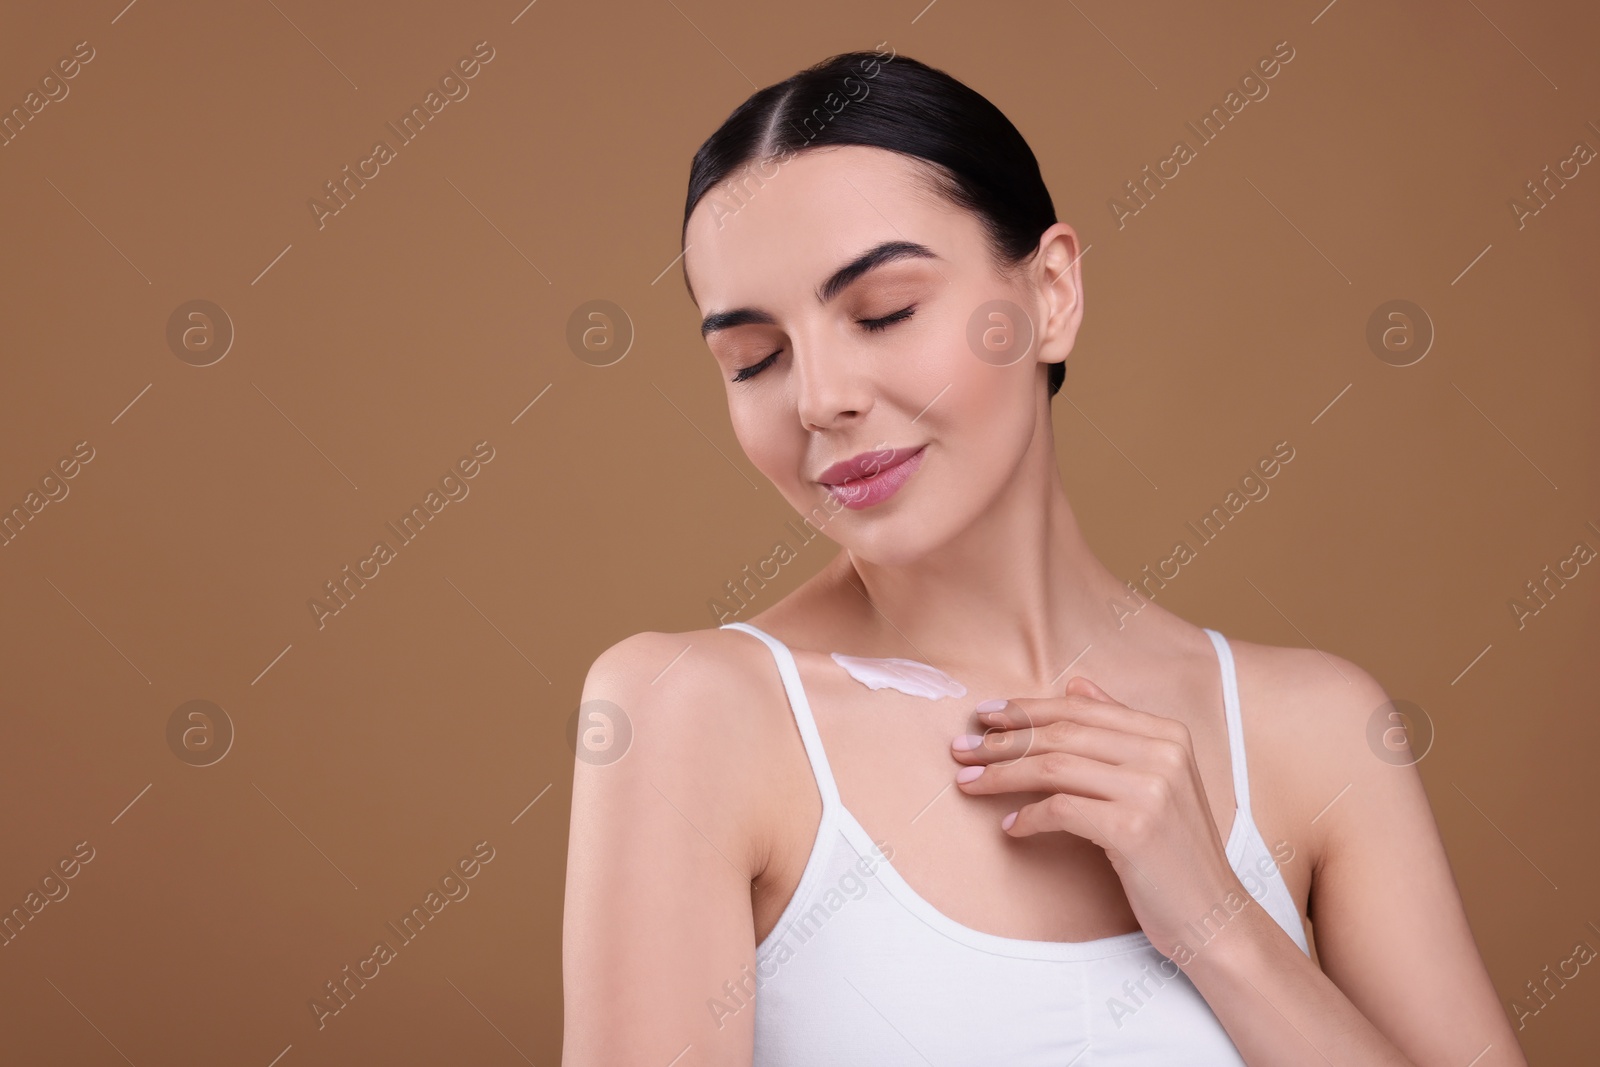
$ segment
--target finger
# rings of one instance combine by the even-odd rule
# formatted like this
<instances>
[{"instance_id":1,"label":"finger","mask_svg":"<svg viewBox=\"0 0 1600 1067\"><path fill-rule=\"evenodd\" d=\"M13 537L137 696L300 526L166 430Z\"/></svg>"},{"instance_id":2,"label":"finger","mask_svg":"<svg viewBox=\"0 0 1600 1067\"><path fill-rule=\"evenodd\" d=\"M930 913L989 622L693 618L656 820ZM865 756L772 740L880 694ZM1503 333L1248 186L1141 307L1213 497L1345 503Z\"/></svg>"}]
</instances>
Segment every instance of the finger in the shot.
<instances>
[{"instance_id":1,"label":"finger","mask_svg":"<svg viewBox=\"0 0 1600 1067\"><path fill-rule=\"evenodd\" d=\"M998 710L981 710L976 713L978 720L985 725L1012 727L1042 724L1067 718L1081 719L1095 714L1095 707L1104 703L1083 693L1066 693L1061 696L1047 697L1015 697L1003 700Z\"/></svg>"},{"instance_id":2,"label":"finger","mask_svg":"<svg viewBox=\"0 0 1600 1067\"><path fill-rule=\"evenodd\" d=\"M1025 805L1001 820L1002 831L1013 837L1028 837L1042 832L1063 831L1075 834L1104 848L1113 847L1098 828L1107 823L1115 805L1108 801L1065 793L1057 793Z\"/></svg>"},{"instance_id":3,"label":"finger","mask_svg":"<svg viewBox=\"0 0 1600 1067\"><path fill-rule=\"evenodd\" d=\"M1013 762L963 767L954 777L962 792L974 795L1009 793L1067 793L1104 800L1114 800L1131 796L1138 786L1126 770L1090 757L1061 752L1031 755Z\"/></svg>"},{"instance_id":4,"label":"finger","mask_svg":"<svg viewBox=\"0 0 1600 1067\"><path fill-rule=\"evenodd\" d=\"M1110 802L1058 793L1022 807L1001 819L1001 830L1012 837L1027 837L1043 832L1064 830L1090 841L1102 848L1114 861L1117 856L1123 857L1152 889L1159 890L1160 886L1107 835L1106 828L1115 825L1116 805Z\"/></svg>"},{"instance_id":5,"label":"finger","mask_svg":"<svg viewBox=\"0 0 1600 1067\"><path fill-rule=\"evenodd\" d=\"M1074 694L1058 697L1020 697L1008 699L999 711L977 713L977 718L985 727L996 726L1010 728L1033 726L1066 720L1107 728L1112 728L1168 740L1180 740L1187 735L1187 728L1173 718L1142 711L1084 695Z\"/></svg>"},{"instance_id":6,"label":"finger","mask_svg":"<svg viewBox=\"0 0 1600 1067\"><path fill-rule=\"evenodd\" d=\"M992 764L1015 761L1034 754L1048 752L1074 753L1110 764L1121 764L1138 761L1147 756L1151 738L1125 730L1091 725L1064 719L1050 723L1013 729L990 727L981 735L965 735L952 740L951 752L956 761L969 764Z\"/></svg>"},{"instance_id":7,"label":"finger","mask_svg":"<svg viewBox=\"0 0 1600 1067\"><path fill-rule=\"evenodd\" d=\"M1078 675L1070 679L1065 688L1065 692L1070 695L1080 695L1089 697L1103 702L1125 706L1088 678Z\"/></svg>"}]
</instances>

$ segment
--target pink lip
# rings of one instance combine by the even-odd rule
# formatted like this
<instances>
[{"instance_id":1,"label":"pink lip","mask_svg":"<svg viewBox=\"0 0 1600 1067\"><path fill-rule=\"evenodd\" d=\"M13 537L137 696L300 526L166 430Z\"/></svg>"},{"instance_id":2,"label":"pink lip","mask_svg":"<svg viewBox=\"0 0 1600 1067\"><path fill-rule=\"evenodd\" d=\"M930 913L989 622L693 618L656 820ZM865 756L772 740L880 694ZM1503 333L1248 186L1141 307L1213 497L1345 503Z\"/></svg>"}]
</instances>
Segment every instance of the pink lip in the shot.
<instances>
[{"instance_id":1,"label":"pink lip","mask_svg":"<svg viewBox=\"0 0 1600 1067\"><path fill-rule=\"evenodd\" d=\"M828 468L819 479L831 494L846 507L856 510L868 508L889 499L906 483L919 467L925 445L891 450L864 453Z\"/></svg>"}]
</instances>

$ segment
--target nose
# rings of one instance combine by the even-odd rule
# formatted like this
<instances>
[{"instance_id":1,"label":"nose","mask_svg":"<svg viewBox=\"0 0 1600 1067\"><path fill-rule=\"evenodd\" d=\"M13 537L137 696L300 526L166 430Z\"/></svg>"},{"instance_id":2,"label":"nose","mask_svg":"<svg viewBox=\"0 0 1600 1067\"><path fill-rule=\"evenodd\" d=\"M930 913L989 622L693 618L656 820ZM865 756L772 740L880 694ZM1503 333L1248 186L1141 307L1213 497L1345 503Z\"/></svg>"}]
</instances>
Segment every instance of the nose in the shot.
<instances>
[{"instance_id":1,"label":"nose","mask_svg":"<svg viewBox=\"0 0 1600 1067\"><path fill-rule=\"evenodd\" d=\"M845 421L860 419L869 411L873 402L874 385L869 364L870 353L858 350L840 337L794 342L792 350L793 368L798 416L806 430L819 431L835 428Z\"/></svg>"}]
</instances>

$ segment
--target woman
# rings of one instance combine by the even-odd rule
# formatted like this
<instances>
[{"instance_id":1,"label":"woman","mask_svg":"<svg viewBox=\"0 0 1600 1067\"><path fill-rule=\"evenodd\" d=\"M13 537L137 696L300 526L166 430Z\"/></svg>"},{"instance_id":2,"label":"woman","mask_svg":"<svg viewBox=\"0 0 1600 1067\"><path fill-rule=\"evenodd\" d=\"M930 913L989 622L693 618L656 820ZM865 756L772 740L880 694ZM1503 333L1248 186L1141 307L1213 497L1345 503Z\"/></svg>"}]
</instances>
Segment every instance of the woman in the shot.
<instances>
[{"instance_id":1,"label":"woman","mask_svg":"<svg viewBox=\"0 0 1600 1067\"><path fill-rule=\"evenodd\" d=\"M1231 641L1173 615L1109 572L1086 544L1058 474L1050 410L1084 310L1079 239L1056 215L1030 148L998 109L959 81L906 57L882 52L840 54L750 97L694 157L684 224L684 270L744 453L791 505L843 550L789 596L704 632L634 634L592 664L582 699L632 731L625 751L575 764L565 930L565 1065L938 1064L1525 1065L1475 946L1424 792L1410 760L1377 759L1365 738L1385 692L1353 663L1314 651Z\"/></svg>"}]
</instances>

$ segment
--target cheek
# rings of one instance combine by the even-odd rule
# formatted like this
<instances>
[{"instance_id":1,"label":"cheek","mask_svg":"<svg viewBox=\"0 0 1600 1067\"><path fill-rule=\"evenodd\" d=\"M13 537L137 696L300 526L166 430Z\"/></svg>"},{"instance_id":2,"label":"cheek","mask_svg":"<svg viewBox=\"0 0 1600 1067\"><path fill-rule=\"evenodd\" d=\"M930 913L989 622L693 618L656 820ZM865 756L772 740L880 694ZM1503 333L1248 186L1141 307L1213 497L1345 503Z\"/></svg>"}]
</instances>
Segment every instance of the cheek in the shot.
<instances>
[{"instance_id":1,"label":"cheek","mask_svg":"<svg viewBox=\"0 0 1600 1067\"><path fill-rule=\"evenodd\" d=\"M730 419L735 435L747 457L757 469L777 486L786 488L795 482L803 445L793 425L793 416L786 417L773 406L752 400L730 397Z\"/></svg>"},{"instance_id":2,"label":"cheek","mask_svg":"<svg viewBox=\"0 0 1600 1067\"><path fill-rule=\"evenodd\" d=\"M1034 388L1030 371L1037 363L1030 353L1013 357L1007 351L994 349L995 337L1015 340L1019 332L995 311L983 320L979 313L995 304L997 298L986 290L950 298L921 357L917 361L930 388L929 397L948 386L948 391L935 407L956 394L957 405L966 410L1003 412L1012 410L1019 402L1029 406Z\"/></svg>"},{"instance_id":3,"label":"cheek","mask_svg":"<svg viewBox=\"0 0 1600 1067\"><path fill-rule=\"evenodd\" d=\"M972 484L999 484L1027 451L1036 421L1038 363L1030 355L1009 366L996 366L981 360L967 348L963 339L944 367L945 376L932 391L950 386L918 422L947 443L946 463Z\"/></svg>"},{"instance_id":4,"label":"cheek","mask_svg":"<svg viewBox=\"0 0 1600 1067\"><path fill-rule=\"evenodd\" d=\"M997 366L980 358L969 349L964 336L948 346L940 370L943 376L934 386L933 392L949 387L928 412L929 417L943 407L957 431L995 434L999 427L1013 424L1018 421L1031 422L1031 410L1034 402L1036 363L1032 358L1024 358L1011 365Z\"/></svg>"}]
</instances>

